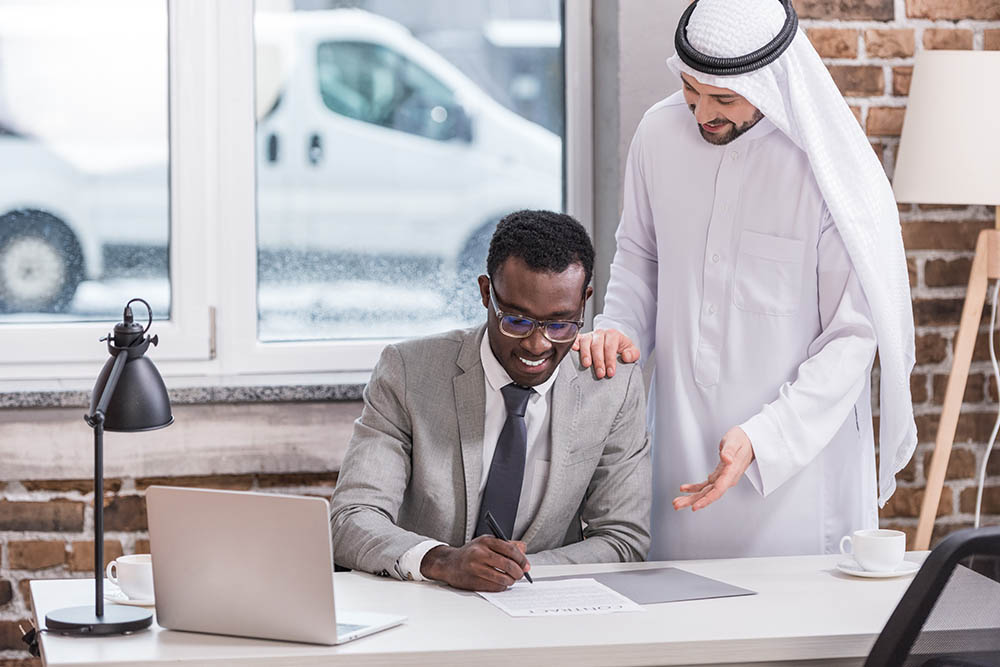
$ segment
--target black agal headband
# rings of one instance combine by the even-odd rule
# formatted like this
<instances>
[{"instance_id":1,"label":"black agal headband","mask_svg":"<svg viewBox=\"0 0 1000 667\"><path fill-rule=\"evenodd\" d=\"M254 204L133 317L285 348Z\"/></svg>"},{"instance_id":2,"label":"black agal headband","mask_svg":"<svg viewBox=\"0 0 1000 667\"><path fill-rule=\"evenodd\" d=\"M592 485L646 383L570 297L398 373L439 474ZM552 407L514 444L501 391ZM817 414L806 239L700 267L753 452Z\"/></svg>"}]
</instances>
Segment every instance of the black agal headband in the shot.
<instances>
[{"instance_id":1,"label":"black agal headband","mask_svg":"<svg viewBox=\"0 0 1000 667\"><path fill-rule=\"evenodd\" d=\"M686 33L689 20L699 0L694 0L683 12L675 34L675 45L678 56L689 66L700 72L713 75L738 75L759 69L776 60L792 42L797 32L798 18L790 0L779 0L785 9L786 19L781 30L768 44L746 55L726 58L711 56L698 52L688 41Z\"/></svg>"}]
</instances>

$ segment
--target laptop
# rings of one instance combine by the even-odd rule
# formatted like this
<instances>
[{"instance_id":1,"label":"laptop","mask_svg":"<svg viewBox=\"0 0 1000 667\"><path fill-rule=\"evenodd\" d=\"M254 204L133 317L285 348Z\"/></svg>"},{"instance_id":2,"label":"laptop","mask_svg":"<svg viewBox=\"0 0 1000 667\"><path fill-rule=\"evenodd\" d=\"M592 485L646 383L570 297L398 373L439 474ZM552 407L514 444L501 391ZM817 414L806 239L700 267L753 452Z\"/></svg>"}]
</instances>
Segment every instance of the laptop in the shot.
<instances>
[{"instance_id":1,"label":"laptop","mask_svg":"<svg viewBox=\"0 0 1000 667\"><path fill-rule=\"evenodd\" d=\"M406 617L336 608L334 596L334 572L328 501L320 498L258 493L152 486L146 492L148 527L151 545L157 624L168 629L332 645L356 639L403 623Z\"/></svg>"}]
</instances>

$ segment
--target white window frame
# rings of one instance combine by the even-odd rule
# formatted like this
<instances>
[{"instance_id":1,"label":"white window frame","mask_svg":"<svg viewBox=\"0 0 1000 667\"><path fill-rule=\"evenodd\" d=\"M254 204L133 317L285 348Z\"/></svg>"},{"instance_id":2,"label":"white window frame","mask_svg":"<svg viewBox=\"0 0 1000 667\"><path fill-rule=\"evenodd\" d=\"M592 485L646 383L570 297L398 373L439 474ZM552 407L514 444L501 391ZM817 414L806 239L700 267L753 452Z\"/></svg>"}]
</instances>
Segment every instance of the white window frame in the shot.
<instances>
[{"instance_id":1,"label":"white window frame","mask_svg":"<svg viewBox=\"0 0 1000 667\"><path fill-rule=\"evenodd\" d=\"M170 0L168 8L168 75L164 82L169 88L170 185L169 189L171 313L169 321L154 321L151 332L159 336L160 343L153 352L157 362L183 362L184 367L210 358L209 285L210 217L214 212L211 178L215 147L210 140L215 129L203 119L213 118L212 69L202 66L214 44L196 29L203 23L204 5L196 0ZM97 377L95 367L109 357L106 345L97 340L109 332L116 320L104 323L96 322L0 325L0 378L13 379ZM137 319L146 316L140 304L135 310ZM179 39L185 39L185 48L178 48ZM108 306L123 309L125 302ZM135 297L144 296L137 290Z\"/></svg>"},{"instance_id":2,"label":"white window frame","mask_svg":"<svg viewBox=\"0 0 1000 667\"><path fill-rule=\"evenodd\" d=\"M387 340L326 340L302 342L260 342L257 337L257 278L254 85L254 5L244 0L169 0L170 49L171 215L170 253L172 310L170 322L153 322L161 344L152 353L163 376L219 375L224 376L252 375L265 382L268 374L343 374L352 381L371 370ZM568 0L564 6L564 37L566 120L566 209L593 233L592 171L591 2ZM113 322L34 326L0 325L0 378L83 378L96 376L95 364L107 359L106 348L95 340L113 326ZM29 347L38 353L23 354Z\"/></svg>"}]
</instances>

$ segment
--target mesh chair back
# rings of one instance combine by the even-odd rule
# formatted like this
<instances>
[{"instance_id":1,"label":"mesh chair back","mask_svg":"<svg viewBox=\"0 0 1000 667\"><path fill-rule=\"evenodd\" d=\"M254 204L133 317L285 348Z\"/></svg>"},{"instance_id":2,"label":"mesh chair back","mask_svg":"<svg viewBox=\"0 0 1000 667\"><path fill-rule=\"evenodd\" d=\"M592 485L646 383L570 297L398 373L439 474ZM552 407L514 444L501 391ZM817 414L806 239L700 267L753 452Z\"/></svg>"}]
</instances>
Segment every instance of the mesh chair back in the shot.
<instances>
[{"instance_id":1,"label":"mesh chair back","mask_svg":"<svg viewBox=\"0 0 1000 667\"><path fill-rule=\"evenodd\" d=\"M880 634L865 663L866 667L1000 667L1000 527L958 531L947 537L928 556Z\"/></svg>"}]
</instances>

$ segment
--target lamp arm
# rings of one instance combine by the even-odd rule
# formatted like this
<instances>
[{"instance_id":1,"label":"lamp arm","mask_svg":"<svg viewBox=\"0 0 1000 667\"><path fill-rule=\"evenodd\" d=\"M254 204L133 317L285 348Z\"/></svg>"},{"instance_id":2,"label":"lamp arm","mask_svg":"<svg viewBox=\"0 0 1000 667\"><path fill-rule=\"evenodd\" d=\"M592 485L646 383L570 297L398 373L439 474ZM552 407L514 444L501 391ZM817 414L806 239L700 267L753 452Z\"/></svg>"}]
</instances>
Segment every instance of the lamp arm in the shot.
<instances>
[{"instance_id":1,"label":"lamp arm","mask_svg":"<svg viewBox=\"0 0 1000 667\"><path fill-rule=\"evenodd\" d=\"M85 420L94 430L94 477L95 481L94 494L94 566L95 588L95 613L98 618L103 617L104 613L103 582L104 578L103 519L103 440L105 412L121 376L128 357L127 350L123 350L117 353L109 376L94 412L85 416Z\"/></svg>"},{"instance_id":2,"label":"lamp arm","mask_svg":"<svg viewBox=\"0 0 1000 667\"><path fill-rule=\"evenodd\" d=\"M121 349L116 355L115 360L100 398L94 412L85 416L87 423L92 426L96 426L97 415L100 414L102 420L122 374L127 360L128 355L126 349Z\"/></svg>"}]
</instances>

